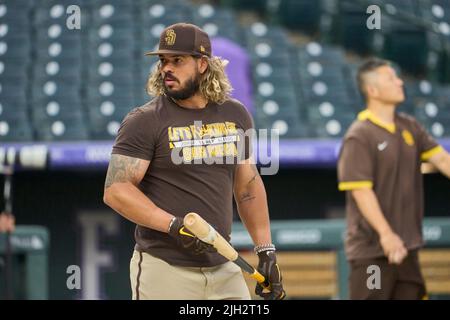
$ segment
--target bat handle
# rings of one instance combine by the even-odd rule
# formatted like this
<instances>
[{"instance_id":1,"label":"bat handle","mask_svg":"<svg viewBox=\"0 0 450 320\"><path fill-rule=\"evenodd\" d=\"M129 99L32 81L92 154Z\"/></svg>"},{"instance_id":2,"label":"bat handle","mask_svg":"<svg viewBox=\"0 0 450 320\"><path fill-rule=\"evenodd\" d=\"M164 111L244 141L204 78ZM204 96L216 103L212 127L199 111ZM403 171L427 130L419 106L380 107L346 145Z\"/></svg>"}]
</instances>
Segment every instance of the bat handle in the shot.
<instances>
[{"instance_id":1,"label":"bat handle","mask_svg":"<svg viewBox=\"0 0 450 320\"><path fill-rule=\"evenodd\" d=\"M263 288L269 290L270 292L270 286L268 282L262 274L256 270L254 270L254 271L250 276L258 282Z\"/></svg>"}]
</instances>

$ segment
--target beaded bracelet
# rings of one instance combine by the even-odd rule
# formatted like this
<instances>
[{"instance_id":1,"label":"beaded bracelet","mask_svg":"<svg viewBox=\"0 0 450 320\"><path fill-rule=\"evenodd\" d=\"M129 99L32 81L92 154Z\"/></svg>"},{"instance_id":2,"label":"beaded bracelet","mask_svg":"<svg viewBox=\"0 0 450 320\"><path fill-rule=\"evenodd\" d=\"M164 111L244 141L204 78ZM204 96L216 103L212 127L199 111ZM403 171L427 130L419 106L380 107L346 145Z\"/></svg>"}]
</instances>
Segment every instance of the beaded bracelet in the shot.
<instances>
[{"instance_id":1,"label":"beaded bracelet","mask_svg":"<svg viewBox=\"0 0 450 320\"><path fill-rule=\"evenodd\" d=\"M255 246L254 251L257 255L258 254L265 251L275 251L276 249L274 245L275 244L260 244L262 245Z\"/></svg>"}]
</instances>

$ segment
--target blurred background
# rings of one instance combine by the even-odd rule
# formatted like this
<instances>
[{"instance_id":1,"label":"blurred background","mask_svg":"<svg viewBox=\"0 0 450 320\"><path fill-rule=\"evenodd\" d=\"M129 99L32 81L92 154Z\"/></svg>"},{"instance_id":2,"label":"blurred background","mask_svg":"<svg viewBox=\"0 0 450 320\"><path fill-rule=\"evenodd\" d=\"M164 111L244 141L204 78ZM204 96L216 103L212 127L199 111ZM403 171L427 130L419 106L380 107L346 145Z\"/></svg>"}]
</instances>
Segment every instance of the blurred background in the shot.
<instances>
[{"instance_id":1,"label":"blurred background","mask_svg":"<svg viewBox=\"0 0 450 320\"><path fill-rule=\"evenodd\" d=\"M129 262L132 253L134 225L113 212L102 201L104 180L112 144L123 117L132 109L150 100L145 91L146 79L156 60L144 56L144 52L156 47L163 28L177 22L191 22L203 28L212 38L213 54L230 60L227 71L235 89L233 95L244 103L253 115L257 128L280 130L280 169L277 175L262 176L267 191L273 230L288 296L293 299L345 299L347 270L342 248L345 212L344 194L337 191L336 161L341 139L350 123L365 106L355 83L356 68L366 57L375 56L391 60L405 81L406 100L399 109L415 116L446 149L450 151L450 0L222 0L210 1L164 0L0 0L0 155L16 150L13 180L12 205L18 228L11 236L12 252L12 274L5 272L6 237L0 234L0 298L7 297L6 282L12 283L9 297L17 299L130 299ZM450 298L450 182L438 173L425 176L426 220L424 230L427 246L421 254L421 262L431 299ZM231 242L253 263L252 246L236 215L236 224ZM367 12L370 5L377 5L380 29L368 29L374 11ZM77 265L81 276L80 289L67 284L73 283ZM27 155L39 154L42 162L28 161ZM43 147L40 153L31 147ZM1 209L6 204L0 199Z\"/></svg>"}]
</instances>

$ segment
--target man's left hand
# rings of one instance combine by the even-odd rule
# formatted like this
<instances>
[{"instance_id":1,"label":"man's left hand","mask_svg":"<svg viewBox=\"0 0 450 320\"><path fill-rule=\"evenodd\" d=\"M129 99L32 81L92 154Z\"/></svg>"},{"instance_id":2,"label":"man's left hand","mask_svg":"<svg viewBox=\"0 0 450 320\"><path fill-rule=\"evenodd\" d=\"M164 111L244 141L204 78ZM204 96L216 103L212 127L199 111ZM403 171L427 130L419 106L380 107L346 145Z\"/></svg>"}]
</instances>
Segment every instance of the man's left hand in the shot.
<instances>
[{"instance_id":1,"label":"man's left hand","mask_svg":"<svg viewBox=\"0 0 450 320\"><path fill-rule=\"evenodd\" d=\"M268 284L268 288L269 292L265 292L266 290L259 282L256 286L255 291L256 294L262 297L266 300L280 300L284 299L286 295L282 285L282 278L281 274L276 258L275 250L269 250L258 253L259 262L257 270L266 278L266 284Z\"/></svg>"}]
</instances>

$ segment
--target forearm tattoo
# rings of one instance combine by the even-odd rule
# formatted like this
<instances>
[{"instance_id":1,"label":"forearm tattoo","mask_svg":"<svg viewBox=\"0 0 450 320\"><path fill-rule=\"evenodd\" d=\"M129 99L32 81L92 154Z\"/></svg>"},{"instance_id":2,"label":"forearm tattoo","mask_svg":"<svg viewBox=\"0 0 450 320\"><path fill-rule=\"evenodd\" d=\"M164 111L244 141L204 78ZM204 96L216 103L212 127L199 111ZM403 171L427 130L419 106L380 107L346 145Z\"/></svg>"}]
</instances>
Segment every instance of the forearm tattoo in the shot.
<instances>
[{"instance_id":1,"label":"forearm tattoo","mask_svg":"<svg viewBox=\"0 0 450 320\"><path fill-rule=\"evenodd\" d=\"M256 196L251 193L253 192L249 191L252 189L252 185L256 180L259 175L256 167L254 166L252 166L253 176L246 184L246 192L243 193L240 198L239 202L242 203L256 199Z\"/></svg>"},{"instance_id":2,"label":"forearm tattoo","mask_svg":"<svg viewBox=\"0 0 450 320\"><path fill-rule=\"evenodd\" d=\"M243 203L249 201L250 201L256 198L255 196L250 194L249 192L245 192L241 197L239 203Z\"/></svg>"}]
</instances>

